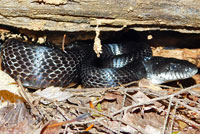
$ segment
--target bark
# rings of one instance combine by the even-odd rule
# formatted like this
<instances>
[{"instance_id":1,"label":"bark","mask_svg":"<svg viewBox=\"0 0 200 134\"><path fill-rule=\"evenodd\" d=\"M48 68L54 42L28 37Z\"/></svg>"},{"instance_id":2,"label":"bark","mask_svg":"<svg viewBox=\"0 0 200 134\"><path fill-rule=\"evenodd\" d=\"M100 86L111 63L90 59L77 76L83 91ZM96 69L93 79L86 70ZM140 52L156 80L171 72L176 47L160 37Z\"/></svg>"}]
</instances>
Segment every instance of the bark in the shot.
<instances>
[{"instance_id":1,"label":"bark","mask_svg":"<svg viewBox=\"0 0 200 134\"><path fill-rule=\"evenodd\" d=\"M65 31L69 32L90 31L94 31L96 26L99 22L100 31L118 31L124 28L128 28L137 30L141 31L146 30L170 30L183 32L187 32L200 33L200 0L0 0L0 24L7 25L20 28L37 31Z\"/></svg>"}]
</instances>

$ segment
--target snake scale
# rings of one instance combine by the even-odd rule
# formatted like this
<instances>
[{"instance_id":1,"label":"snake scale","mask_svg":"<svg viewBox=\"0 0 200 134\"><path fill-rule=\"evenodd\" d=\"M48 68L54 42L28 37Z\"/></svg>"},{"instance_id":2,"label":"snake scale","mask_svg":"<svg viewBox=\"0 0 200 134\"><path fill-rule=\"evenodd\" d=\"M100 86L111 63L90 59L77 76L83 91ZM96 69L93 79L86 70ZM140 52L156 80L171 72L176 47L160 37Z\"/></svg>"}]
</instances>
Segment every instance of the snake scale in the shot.
<instances>
[{"instance_id":1,"label":"snake scale","mask_svg":"<svg viewBox=\"0 0 200 134\"><path fill-rule=\"evenodd\" d=\"M197 67L193 64L187 61L173 58L153 57L151 47L144 43L127 42L113 43L103 43L103 52L100 58L97 58L94 52L91 44L80 42L74 42L67 46L64 51L52 45L41 45L23 41L19 39L12 38L7 40L3 43L1 53L2 65L2 70L9 74L14 80L20 79L22 83L25 87L36 89L52 86L66 87L71 83L81 81L81 84L85 87L113 87L133 81L139 80L143 78L146 78L156 84L164 83L170 81L181 79L185 79L190 77L197 73Z\"/></svg>"}]
</instances>

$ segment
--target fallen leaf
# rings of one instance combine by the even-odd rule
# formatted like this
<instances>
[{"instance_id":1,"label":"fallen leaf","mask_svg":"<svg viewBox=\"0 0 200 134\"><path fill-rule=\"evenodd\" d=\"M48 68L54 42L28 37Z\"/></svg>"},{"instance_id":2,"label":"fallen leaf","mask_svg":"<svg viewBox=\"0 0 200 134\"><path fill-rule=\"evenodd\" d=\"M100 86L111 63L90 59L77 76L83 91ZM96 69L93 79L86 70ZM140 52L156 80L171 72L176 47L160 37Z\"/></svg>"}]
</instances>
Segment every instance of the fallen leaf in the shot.
<instances>
[{"instance_id":1,"label":"fallen leaf","mask_svg":"<svg viewBox=\"0 0 200 134\"><path fill-rule=\"evenodd\" d=\"M7 90L12 93L20 96L20 94L18 92L19 88L17 84L12 84L17 82L7 74L4 72L0 70L0 84L1 82L0 86L0 90Z\"/></svg>"},{"instance_id":2,"label":"fallen leaf","mask_svg":"<svg viewBox=\"0 0 200 134\"><path fill-rule=\"evenodd\" d=\"M184 127L185 129L188 125L184 122L180 120L176 121L178 122L180 130L184 130Z\"/></svg>"},{"instance_id":3,"label":"fallen leaf","mask_svg":"<svg viewBox=\"0 0 200 134\"><path fill-rule=\"evenodd\" d=\"M161 134L161 132L163 131L158 128L153 127L149 125L147 125L144 130L144 132L147 132L144 134Z\"/></svg>"},{"instance_id":4,"label":"fallen leaf","mask_svg":"<svg viewBox=\"0 0 200 134\"><path fill-rule=\"evenodd\" d=\"M136 126L142 128L145 132L145 134L160 134L162 131L163 126L165 118L165 117L160 115L156 113L150 112L152 113L142 113L144 114L138 113L128 113L124 114L123 119L124 122L128 122L131 126Z\"/></svg>"},{"instance_id":5,"label":"fallen leaf","mask_svg":"<svg viewBox=\"0 0 200 134\"><path fill-rule=\"evenodd\" d=\"M113 93L106 93L103 97L103 99L111 100L115 100L116 99L120 96L122 96L118 93L111 92Z\"/></svg>"},{"instance_id":6,"label":"fallen leaf","mask_svg":"<svg viewBox=\"0 0 200 134\"><path fill-rule=\"evenodd\" d=\"M22 101L18 100L17 103L11 104L7 104L9 105L5 107L0 109L0 132L3 134L26 134L32 132L37 131L37 129L33 130L34 121L32 116L30 114Z\"/></svg>"},{"instance_id":7,"label":"fallen leaf","mask_svg":"<svg viewBox=\"0 0 200 134\"><path fill-rule=\"evenodd\" d=\"M92 101L89 102L90 108L94 109L94 106Z\"/></svg>"},{"instance_id":8,"label":"fallen leaf","mask_svg":"<svg viewBox=\"0 0 200 134\"><path fill-rule=\"evenodd\" d=\"M162 89L162 88L153 84L150 80L144 79L142 79L140 80L138 85L140 86L138 87L151 89L157 91L163 90Z\"/></svg>"},{"instance_id":9,"label":"fallen leaf","mask_svg":"<svg viewBox=\"0 0 200 134\"><path fill-rule=\"evenodd\" d=\"M41 97L43 97L47 99L50 99L60 101L64 101L73 96L73 94L70 94L72 93L65 91L61 91L60 89L62 88L58 87L49 87L43 90L39 90L34 93L35 94Z\"/></svg>"},{"instance_id":10,"label":"fallen leaf","mask_svg":"<svg viewBox=\"0 0 200 134\"><path fill-rule=\"evenodd\" d=\"M2 102L7 101L9 101L11 103L15 103L18 101L16 100L20 100L24 102L25 102L25 99L22 97L7 90L0 90L0 97Z\"/></svg>"},{"instance_id":11,"label":"fallen leaf","mask_svg":"<svg viewBox=\"0 0 200 134\"><path fill-rule=\"evenodd\" d=\"M150 101L150 98L146 96L143 92L137 92L137 93L132 96L132 97L134 100L135 104L140 103L146 102ZM158 109L162 107L162 106L163 105L158 102L153 102L152 105L148 105L143 107L144 112L146 110L154 109L156 106L156 109ZM137 109L138 109L138 107L134 109L133 110L133 111Z\"/></svg>"},{"instance_id":12,"label":"fallen leaf","mask_svg":"<svg viewBox=\"0 0 200 134\"><path fill-rule=\"evenodd\" d=\"M97 104L97 109L98 111L102 111L102 108L100 103Z\"/></svg>"},{"instance_id":13,"label":"fallen leaf","mask_svg":"<svg viewBox=\"0 0 200 134\"><path fill-rule=\"evenodd\" d=\"M54 127L47 127L50 125L58 123L57 121L52 121L54 120L51 121L43 127L40 133L41 134L58 134L60 129L61 129L61 126L63 125L59 125Z\"/></svg>"},{"instance_id":14,"label":"fallen leaf","mask_svg":"<svg viewBox=\"0 0 200 134\"><path fill-rule=\"evenodd\" d=\"M138 134L138 131L132 127L131 127L127 125L125 126L121 126L121 128L120 128L122 132L124 132L132 134Z\"/></svg>"}]
</instances>

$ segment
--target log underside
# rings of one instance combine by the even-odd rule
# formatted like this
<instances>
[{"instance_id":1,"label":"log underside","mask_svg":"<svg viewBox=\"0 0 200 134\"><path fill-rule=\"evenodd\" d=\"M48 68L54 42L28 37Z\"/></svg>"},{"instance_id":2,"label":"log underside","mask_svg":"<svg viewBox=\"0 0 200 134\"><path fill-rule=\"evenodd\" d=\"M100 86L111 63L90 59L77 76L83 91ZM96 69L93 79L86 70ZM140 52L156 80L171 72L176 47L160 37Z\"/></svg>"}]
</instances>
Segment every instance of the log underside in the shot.
<instances>
[{"instance_id":1,"label":"log underside","mask_svg":"<svg viewBox=\"0 0 200 134\"><path fill-rule=\"evenodd\" d=\"M26 29L36 31L63 31L67 32L94 31L97 24L98 24L101 31L119 31L125 28L132 29L139 31L152 30L168 30L177 31L185 33L200 33L200 8L200 0L147 0L149 1L143 0L5 0L0 2L0 24L5 25L12 26L18 28Z\"/></svg>"}]
</instances>

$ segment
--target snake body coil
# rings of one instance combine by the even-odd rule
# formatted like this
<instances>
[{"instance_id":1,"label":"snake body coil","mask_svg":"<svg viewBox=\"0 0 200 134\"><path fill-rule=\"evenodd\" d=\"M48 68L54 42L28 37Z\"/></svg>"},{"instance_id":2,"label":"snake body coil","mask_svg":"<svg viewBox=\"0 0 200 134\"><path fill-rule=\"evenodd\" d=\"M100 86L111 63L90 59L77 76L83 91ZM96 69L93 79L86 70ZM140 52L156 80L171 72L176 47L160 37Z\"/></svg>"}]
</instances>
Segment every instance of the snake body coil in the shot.
<instances>
[{"instance_id":1,"label":"snake body coil","mask_svg":"<svg viewBox=\"0 0 200 134\"><path fill-rule=\"evenodd\" d=\"M160 84L176 80L189 78L190 77L197 73L198 69L195 65L185 60L181 60L173 58L168 58L152 56L152 51L149 45L142 43L127 42L120 44L121 43L115 44L103 44L103 51L104 55L99 59L98 58L94 60L85 62L82 65L81 72L81 76L82 84L86 87L106 87L117 86L144 78L149 79L152 83L156 84Z\"/></svg>"},{"instance_id":2,"label":"snake body coil","mask_svg":"<svg viewBox=\"0 0 200 134\"><path fill-rule=\"evenodd\" d=\"M2 61L2 69L12 77L16 80L18 75L24 86L32 88L45 88L51 86L66 86L68 85L76 79L77 79L81 61L81 57L75 51L71 50L66 50L66 52L64 52L59 49L55 47L51 47L36 45L32 45L26 42L22 42L21 40L17 39L9 39L3 44L2 49L1 55Z\"/></svg>"},{"instance_id":3,"label":"snake body coil","mask_svg":"<svg viewBox=\"0 0 200 134\"><path fill-rule=\"evenodd\" d=\"M152 57L152 52L150 47L143 43L139 43L127 42L119 44L110 43L105 43L103 46L103 53L100 58L97 58L94 53L91 45L79 43L77 42L70 45L63 51L55 47L37 45L24 42L18 39L9 39L3 44L1 53L2 65L2 69L16 80L19 78L24 86L31 88L45 88L51 86L59 86L63 87L67 86L71 83L81 79L82 85L85 87L108 87L115 86L144 78L150 79L154 83L159 84L174 80L183 79L188 78L197 73L197 67L189 62L172 58Z\"/></svg>"}]
</instances>

